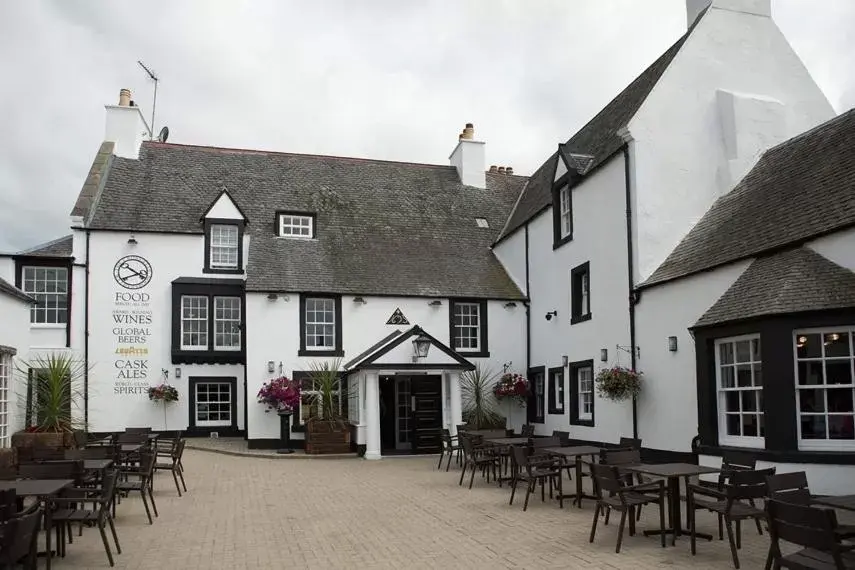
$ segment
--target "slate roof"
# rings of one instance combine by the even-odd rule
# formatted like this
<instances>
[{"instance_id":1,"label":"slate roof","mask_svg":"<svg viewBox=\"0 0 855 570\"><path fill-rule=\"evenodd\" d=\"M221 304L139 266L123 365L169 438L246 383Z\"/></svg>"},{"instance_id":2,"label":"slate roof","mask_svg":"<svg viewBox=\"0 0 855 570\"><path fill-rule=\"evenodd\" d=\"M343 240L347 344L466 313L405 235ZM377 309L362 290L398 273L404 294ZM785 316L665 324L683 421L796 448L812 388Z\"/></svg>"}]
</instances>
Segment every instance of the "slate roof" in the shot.
<instances>
[{"instance_id":1,"label":"slate roof","mask_svg":"<svg viewBox=\"0 0 855 570\"><path fill-rule=\"evenodd\" d=\"M698 321L693 327L702 327L760 316L848 308L855 307L855 273L836 264L812 250L805 248L798 248L756 259L724 294Z\"/></svg>"},{"instance_id":2,"label":"slate roof","mask_svg":"<svg viewBox=\"0 0 855 570\"><path fill-rule=\"evenodd\" d=\"M742 259L754 257L770 250L796 246L818 236L855 225L855 110L851 110L801 135L795 137L767 151L753 168L730 193L718 199L660 266L641 286L645 287L689 275Z\"/></svg>"},{"instance_id":3,"label":"slate roof","mask_svg":"<svg viewBox=\"0 0 855 570\"><path fill-rule=\"evenodd\" d=\"M29 303L35 303L36 300L2 278L0 278L0 293L3 293Z\"/></svg>"},{"instance_id":4,"label":"slate roof","mask_svg":"<svg viewBox=\"0 0 855 570\"><path fill-rule=\"evenodd\" d=\"M705 10L683 36L667 50L562 146L567 155L588 155L592 159L585 162L584 174L590 173L620 149L624 143L618 132L629 123L698 23L706 12ZM499 239L505 238L552 204L552 187L558 153L556 152L532 175L526 188Z\"/></svg>"},{"instance_id":5,"label":"slate roof","mask_svg":"<svg viewBox=\"0 0 855 570\"><path fill-rule=\"evenodd\" d=\"M73 239L73 235L67 235L29 249L18 252L16 255L39 257L71 257L72 253Z\"/></svg>"},{"instance_id":6,"label":"slate roof","mask_svg":"<svg viewBox=\"0 0 855 570\"><path fill-rule=\"evenodd\" d=\"M503 174L486 174L487 190L461 185L454 167L350 158L253 151L146 142L141 147L139 161L114 157L102 191L95 200L89 228L188 233L202 233L200 219L205 209L225 187L249 220L250 249L247 278L247 291L298 291L358 294L411 295L517 299L524 297L489 248L508 216L527 178ZM276 210L317 212L317 240L301 240L274 237L274 219ZM490 228L477 228L475 217L487 218Z\"/></svg>"}]
</instances>

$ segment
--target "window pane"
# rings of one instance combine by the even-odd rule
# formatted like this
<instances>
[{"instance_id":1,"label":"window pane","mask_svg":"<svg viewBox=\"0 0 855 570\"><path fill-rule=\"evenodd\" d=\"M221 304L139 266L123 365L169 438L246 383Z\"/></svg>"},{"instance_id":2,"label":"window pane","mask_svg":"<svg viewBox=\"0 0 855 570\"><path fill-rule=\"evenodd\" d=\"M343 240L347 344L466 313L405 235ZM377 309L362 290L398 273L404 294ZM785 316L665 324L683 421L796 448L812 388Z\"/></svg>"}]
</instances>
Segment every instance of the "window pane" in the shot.
<instances>
[{"instance_id":1,"label":"window pane","mask_svg":"<svg viewBox=\"0 0 855 570\"><path fill-rule=\"evenodd\" d=\"M752 380L751 365L737 365L736 369L737 383L738 387L752 387Z\"/></svg>"},{"instance_id":2,"label":"window pane","mask_svg":"<svg viewBox=\"0 0 855 570\"><path fill-rule=\"evenodd\" d=\"M815 385L823 383L822 361L805 361L798 364L798 380L800 385Z\"/></svg>"},{"instance_id":3,"label":"window pane","mask_svg":"<svg viewBox=\"0 0 855 570\"><path fill-rule=\"evenodd\" d=\"M721 383L722 387L727 388L735 387L735 383L734 368L731 366L724 366L720 368L721 376Z\"/></svg>"},{"instance_id":4,"label":"window pane","mask_svg":"<svg viewBox=\"0 0 855 570\"><path fill-rule=\"evenodd\" d=\"M826 384L843 384L852 385L852 361L848 358L844 360L825 360Z\"/></svg>"},{"instance_id":5,"label":"window pane","mask_svg":"<svg viewBox=\"0 0 855 570\"><path fill-rule=\"evenodd\" d=\"M762 378L762 364L758 362L753 364L754 380L754 385L759 387L763 385Z\"/></svg>"},{"instance_id":6,"label":"window pane","mask_svg":"<svg viewBox=\"0 0 855 570\"><path fill-rule=\"evenodd\" d=\"M855 439L855 433L853 433L853 415L833 415L828 418L829 439L841 439L850 440Z\"/></svg>"},{"instance_id":7,"label":"window pane","mask_svg":"<svg viewBox=\"0 0 855 570\"><path fill-rule=\"evenodd\" d=\"M738 391L731 391L725 393L725 412L738 412L740 409L740 396Z\"/></svg>"},{"instance_id":8,"label":"window pane","mask_svg":"<svg viewBox=\"0 0 855 570\"><path fill-rule=\"evenodd\" d=\"M733 343L723 343L719 345L720 364L730 364L734 362L733 349Z\"/></svg>"},{"instance_id":9,"label":"window pane","mask_svg":"<svg viewBox=\"0 0 855 570\"><path fill-rule=\"evenodd\" d=\"M737 436L741 436L740 425L740 414L726 414L726 425L727 435Z\"/></svg>"},{"instance_id":10,"label":"window pane","mask_svg":"<svg viewBox=\"0 0 855 570\"><path fill-rule=\"evenodd\" d=\"M853 412L853 392L852 388L838 388L834 389L828 389L826 392L828 407L828 412Z\"/></svg>"},{"instance_id":11,"label":"window pane","mask_svg":"<svg viewBox=\"0 0 855 570\"><path fill-rule=\"evenodd\" d=\"M801 389L799 392L800 412L825 412L824 390L818 389Z\"/></svg>"},{"instance_id":12,"label":"window pane","mask_svg":"<svg viewBox=\"0 0 855 570\"><path fill-rule=\"evenodd\" d=\"M822 342L820 334L800 334L797 339L797 354L798 358L820 358L822 355Z\"/></svg>"},{"instance_id":13,"label":"window pane","mask_svg":"<svg viewBox=\"0 0 855 570\"><path fill-rule=\"evenodd\" d=\"M748 437L756 437L759 435L756 415L752 414L742 414L742 425L743 431L742 435Z\"/></svg>"},{"instance_id":14,"label":"window pane","mask_svg":"<svg viewBox=\"0 0 855 570\"><path fill-rule=\"evenodd\" d=\"M750 349L751 345L750 342L746 340L747 341L738 341L735 343L736 349L736 362L751 362L751 356Z\"/></svg>"},{"instance_id":15,"label":"window pane","mask_svg":"<svg viewBox=\"0 0 855 570\"><path fill-rule=\"evenodd\" d=\"M802 439L826 439L826 426L825 421L826 417L823 415L802 415L801 420L801 435Z\"/></svg>"},{"instance_id":16,"label":"window pane","mask_svg":"<svg viewBox=\"0 0 855 570\"><path fill-rule=\"evenodd\" d=\"M749 391L742 391L742 411L757 411L756 393L753 389Z\"/></svg>"},{"instance_id":17,"label":"window pane","mask_svg":"<svg viewBox=\"0 0 855 570\"><path fill-rule=\"evenodd\" d=\"M824 334L825 357L843 357L850 356L850 352L849 333L845 331L841 331L837 332L832 332Z\"/></svg>"}]
</instances>

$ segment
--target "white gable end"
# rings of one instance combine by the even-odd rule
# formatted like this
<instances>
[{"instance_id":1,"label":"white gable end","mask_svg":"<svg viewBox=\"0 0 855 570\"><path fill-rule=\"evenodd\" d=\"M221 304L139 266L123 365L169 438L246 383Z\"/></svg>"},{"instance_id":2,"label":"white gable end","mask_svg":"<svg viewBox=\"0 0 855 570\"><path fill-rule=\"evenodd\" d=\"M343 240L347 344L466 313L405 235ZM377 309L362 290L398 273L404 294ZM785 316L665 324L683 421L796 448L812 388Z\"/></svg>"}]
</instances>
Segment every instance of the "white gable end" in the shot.
<instances>
[{"instance_id":1,"label":"white gable end","mask_svg":"<svg viewBox=\"0 0 855 570\"><path fill-rule=\"evenodd\" d=\"M459 365L459 362L432 344L426 357L413 361L414 349L411 338L406 340L385 354L379 357L372 363L365 366L369 368L373 365L395 365L416 363L422 365L435 365L439 367L450 365Z\"/></svg>"},{"instance_id":2,"label":"white gable end","mask_svg":"<svg viewBox=\"0 0 855 570\"><path fill-rule=\"evenodd\" d=\"M206 218L221 219L244 220L245 218L227 193L223 192L209 210L205 216Z\"/></svg>"},{"instance_id":3,"label":"white gable end","mask_svg":"<svg viewBox=\"0 0 855 570\"><path fill-rule=\"evenodd\" d=\"M554 178L554 181L556 181L568 171L565 163L561 156L557 156L557 165Z\"/></svg>"}]
</instances>

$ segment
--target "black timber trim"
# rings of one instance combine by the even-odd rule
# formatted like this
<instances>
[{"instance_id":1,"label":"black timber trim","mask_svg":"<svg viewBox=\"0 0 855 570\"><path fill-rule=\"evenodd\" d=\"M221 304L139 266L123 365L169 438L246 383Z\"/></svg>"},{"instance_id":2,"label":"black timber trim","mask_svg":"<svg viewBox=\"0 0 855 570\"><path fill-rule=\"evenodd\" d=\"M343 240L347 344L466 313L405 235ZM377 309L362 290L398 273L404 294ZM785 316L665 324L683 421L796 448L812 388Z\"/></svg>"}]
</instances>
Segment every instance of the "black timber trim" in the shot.
<instances>
[{"instance_id":1,"label":"black timber trim","mask_svg":"<svg viewBox=\"0 0 855 570\"><path fill-rule=\"evenodd\" d=\"M299 309L300 313L299 320L300 331L299 329L300 344L298 356L336 357L340 357L344 356L342 340L342 299L341 295L315 293L301 293L299 300ZM335 327L335 348L331 350L307 350L306 345L306 300L310 298L327 299L334 299Z\"/></svg>"},{"instance_id":2,"label":"black timber trim","mask_svg":"<svg viewBox=\"0 0 855 570\"><path fill-rule=\"evenodd\" d=\"M590 270L590 262L585 262L573 268L570 273L571 295L571 324L577 324L591 319L592 315L591 291L592 285ZM588 283L588 302L587 313L582 313L582 295L581 284L583 275L587 275Z\"/></svg>"},{"instance_id":3,"label":"black timber trim","mask_svg":"<svg viewBox=\"0 0 855 570\"><path fill-rule=\"evenodd\" d=\"M545 415L547 393L546 385L547 381L546 374L546 366L530 367L527 372L530 385L529 395L526 407L527 423L536 423L543 424ZM544 380L543 395L544 400L543 405L544 414L539 416L535 414L537 409L536 402L537 397L534 377L539 374L542 375Z\"/></svg>"},{"instance_id":4,"label":"black timber trim","mask_svg":"<svg viewBox=\"0 0 855 570\"><path fill-rule=\"evenodd\" d=\"M246 364L246 302L241 280L230 280L234 283L224 284L222 280L214 279L207 280L195 278L180 278L172 281L172 337L171 358L173 364ZM185 295L207 296L208 300L208 350L181 350L181 297ZM238 297L241 302L241 349L237 351L214 350L214 297Z\"/></svg>"},{"instance_id":5,"label":"black timber trim","mask_svg":"<svg viewBox=\"0 0 855 570\"><path fill-rule=\"evenodd\" d=\"M212 432L216 432L220 435L233 436L241 435L238 426L238 404L237 381L237 377L197 376L190 376L188 379L188 395L189 411L187 435L208 435ZM205 382L227 383L230 385L231 393L231 426L196 426L195 408L196 404L196 385Z\"/></svg>"},{"instance_id":6,"label":"black timber trim","mask_svg":"<svg viewBox=\"0 0 855 570\"><path fill-rule=\"evenodd\" d=\"M274 218L274 236L290 239L317 239L317 213L308 211L286 210L276 210ZM312 218L311 235L308 237L300 236L280 235L280 217L283 215L303 216Z\"/></svg>"},{"instance_id":7,"label":"black timber trim","mask_svg":"<svg viewBox=\"0 0 855 570\"><path fill-rule=\"evenodd\" d=\"M394 339L387 343L358 363L353 369L347 370L347 375L363 368L372 369L429 370L443 370L448 369L475 370L475 365L425 331L420 326L416 325L403 334L395 335ZM417 335L423 335L430 340L432 345L454 360L455 364L408 363L394 364L374 364L378 359L409 339Z\"/></svg>"},{"instance_id":8,"label":"black timber trim","mask_svg":"<svg viewBox=\"0 0 855 570\"><path fill-rule=\"evenodd\" d=\"M369 356L375 351L399 335L404 334L400 331L396 330L385 337L361 353L351 360L344 364L343 368L346 370L356 365Z\"/></svg>"},{"instance_id":9,"label":"black timber trim","mask_svg":"<svg viewBox=\"0 0 855 570\"><path fill-rule=\"evenodd\" d=\"M270 450L282 448L282 441L278 438L252 438L247 440L247 445L248 449ZM290 448L295 449L305 449L305 439L294 439L292 438L290 442Z\"/></svg>"},{"instance_id":10,"label":"black timber trim","mask_svg":"<svg viewBox=\"0 0 855 570\"><path fill-rule=\"evenodd\" d=\"M461 355L471 357L490 357L488 338L488 304L486 299L464 298L449 298L449 336L451 348ZM455 343L455 330L454 315L455 305L459 303L477 303L479 307L480 347L479 351L463 350L454 349Z\"/></svg>"},{"instance_id":11,"label":"black timber trim","mask_svg":"<svg viewBox=\"0 0 855 570\"><path fill-rule=\"evenodd\" d=\"M552 367L548 369L547 384L548 405L547 410L549 414L557 414L564 415L566 408L567 383L564 365L559 367ZM563 387L561 401L557 401L558 390L555 381L556 374L560 374L562 387Z\"/></svg>"},{"instance_id":12,"label":"black timber trim","mask_svg":"<svg viewBox=\"0 0 855 570\"><path fill-rule=\"evenodd\" d=\"M374 297L379 298L414 299L441 300L446 299L447 295L421 295L409 293L388 293L360 292L336 290L337 291L317 291L317 295L340 295L343 297L358 297L369 298ZM490 301L511 301L524 302L529 299L524 295L517 296L487 296L483 297L473 296L466 297L466 299ZM247 293L264 294L268 294L272 293L286 295L298 295L302 292L287 289L255 288L248 288Z\"/></svg>"},{"instance_id":13,"label":"black timber trim","mask_svg":"<svg viewBox=\"0 0 855 570\"><path fill-rule=\"evenodd\" d=\"M568 367L569 403L570 407L569 420L569 424L573 425L591 427L595 427L596 397L592 399L591 419L579 419L579 388L578 373L580 369L590 368L594 373L594 360L589 360L570 362Z\"/></svg>"},{"instance_id":14,"label":"black timber trim","mask_svg":"<svg viewBox=\"0 0 855 570\"><path fill-rule=\"evenodd\" d=\"M245 228L245 222L241 220L214 218L204 218L204 260L203 273L220 274L244 274L243 251L243 240ZM237 241L238 245L238 256L236 268L214 268L210 267L211 227L214 225L232 225L237 227L238 233Z\"/></svg>"},{"instance_id":15,"label":"black timber trim","mask_svg":"<svg viewBox=\"0 0 855 570\"><path fill-rule=\"evenodd\" d=\"M842 452L824 451L802 451L798 449L798 412L796 402L796 382L794 362L794 331L798 329L849 326L855 325L855 308L765 317L729 324L695 328L693 332L695 340L696 372L698 416L698 430L701 448L719 448L717 381L715 355L715 340L751 334L759 334L761 346L761 364L764 378L763 393L765 425L776 427L765 432L765 451L781 457L829 458L828 463L838 462ZM764 451L754 448L743 448L753 451ZM814 462L813 458L798 462Z\"/></svg>"},{"instance_id":16,"label":"black timber trim","mask_svg":"<svg viewBox=\"0 0 855 570\"><path fill-rule=\"evenodd\" d=\"M72 299L72 288L74 257L57 257L37 256L17 255L13 257L15 264L15 285L19 290L23 291L22 271L25 266L38 267L42 267L65 268L67 272L66 299L65 348L71 348ZM30 322L30 325L39 324Z\"/></svg>"},{"instance_id":17,"label":"black timber trim","mask_svg":"<svg viewBox=\"0 0 855 570\"><path fill-rule=\"evenodd\" d=\"M712 446L701 444L698 449L700 455L720 456L726 451L739 451L744 452L748 451L759 460L777 463L847 465L855 465L855 453L849 452L817 451L794 451L745 448L740 448L725 446Z\"/></svg>"},{"instance_id":18,"label":"black timber trim","mask_svg":"<svg viewBox=\"0 0 855 570\"><path fill-rule=\"evenodd\" d=\"M228 198L239 212L245 224L249 224L249 219L238 203L234 198L228 191L227 189L223 189L217 196L209 205L205 210L200 219L200 221L204 221L207 215L220 199L224 195L228 197Z\"/></svg>"}]
</instances>

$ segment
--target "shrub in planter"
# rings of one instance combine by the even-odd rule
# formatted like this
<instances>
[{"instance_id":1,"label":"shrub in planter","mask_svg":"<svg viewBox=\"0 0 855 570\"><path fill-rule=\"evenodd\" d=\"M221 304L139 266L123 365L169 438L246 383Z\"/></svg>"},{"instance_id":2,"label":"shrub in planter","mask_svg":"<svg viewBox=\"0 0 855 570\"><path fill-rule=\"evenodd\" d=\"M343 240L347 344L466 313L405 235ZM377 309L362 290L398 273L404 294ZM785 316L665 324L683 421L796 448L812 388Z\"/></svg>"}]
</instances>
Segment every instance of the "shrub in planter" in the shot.
<instances>
[{"instance_id":1,"label":"shrub in planter","mask_svg":"<svg viewBox=\"0 0 855 570\"><path fill-rule=\"evenodd\" d=\"M468 370L463 372L460 377L462 412L462 420L474 429L505 428L505 418L500 415L497 410L497 401L493 392L493 385L497 375L487 367L482 367L479 363L474 370Z\"/></svg>"},{"instance_id":2,"label":"shrub in planter","mask_svg":"<svg viewBox=\"0 0 855 570\"><path fill-rule=\"evenodd\" d=\"M335 359L331 361L312 362L310 375L308 380L309 384L302 396L302 402L308 405L309 415L305 422L306 428L306 453L312 454L335 453L350 453L351 427L342 409L342 402L347 401L339 373L341 359Z\"/></svg>"},{"instance_id":3,"label":"shrub in planter","mask_svg":"<svg viewBox=\"0 0 855 570\"><path fill-rule=\"evenodd\" d=\"M596 377L595 382L600 396L613 401L621 401L637 397L641 391L641 377L642 373L626 368L617 366L610 368L606 368L599 371Z\"/></svg>"}]
</instances>

